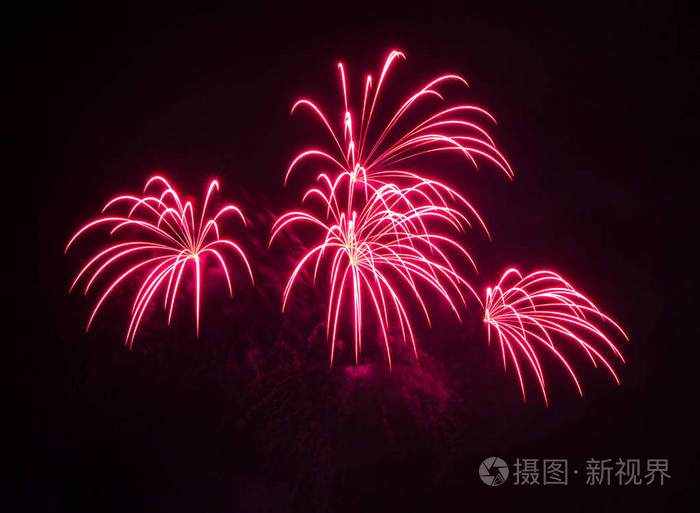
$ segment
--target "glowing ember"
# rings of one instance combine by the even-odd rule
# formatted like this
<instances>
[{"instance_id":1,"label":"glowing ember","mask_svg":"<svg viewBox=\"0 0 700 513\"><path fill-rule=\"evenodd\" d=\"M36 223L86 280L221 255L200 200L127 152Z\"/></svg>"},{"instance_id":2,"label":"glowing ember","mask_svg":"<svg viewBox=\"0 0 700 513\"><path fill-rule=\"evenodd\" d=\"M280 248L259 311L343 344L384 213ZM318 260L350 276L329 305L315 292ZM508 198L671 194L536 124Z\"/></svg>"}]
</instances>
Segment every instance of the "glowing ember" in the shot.
<instances>
[{"instance_id":1,"label":"glowing ember","mask_svg":"<svg viewBox=\"0 0 700 513\"><path fill-rule=\"evenodd\" d=\"M113 244L98 252L80 271L71 285L70 291L83 277L86 281L85 294L100 276L117 268L122 271L117 278L110 282L94 308L87 324L86 331L103 303L117 287L131 277L137 279L140 284L131 309L126 341L131 346L145 311L159 291L164 293L164 307L168 312L168 324L170 323L183 273L190 263L195 277L195 312L197 335L199 331L200 301L203 262L207 255L214 257L223 270L230 294L233 293L229 272L224 255L231 250L241 258L252 280L252 272L245 254L239 245L232 240L221 238L219 225L222 217L235 213L245 224L245 219L240 209L233 205L226 205L213 216L208 216L207 209L212 192L220 187L215 179L209 185L199 219L195 221L195 207L190 201L184 202L164 177L154 176L146 183L142 196L125 195L116 197L106 204L102 213L121 207L123 213L99 217L80 228L67 244L64 253L80 235L95 228L109 226L111 235L123 235L123 242Z\"/></svg>"}]
</instances>

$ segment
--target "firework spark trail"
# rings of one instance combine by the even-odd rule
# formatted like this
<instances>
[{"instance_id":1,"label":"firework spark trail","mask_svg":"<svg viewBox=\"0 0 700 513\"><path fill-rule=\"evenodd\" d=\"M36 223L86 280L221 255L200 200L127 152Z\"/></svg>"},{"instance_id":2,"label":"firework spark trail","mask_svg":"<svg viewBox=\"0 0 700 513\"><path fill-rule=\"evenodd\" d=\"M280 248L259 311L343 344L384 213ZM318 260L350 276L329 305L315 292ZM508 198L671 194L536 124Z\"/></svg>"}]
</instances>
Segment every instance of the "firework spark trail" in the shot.
<instances>
[{"instance_id":1,"label":"firework spark trail","mask_svg":"<svg viewBox=\"0 0 700 513\"><path fill-rule=\"evenodd\" d=\"M126 339L131 348L145 311L158 292L164 290L164 307L168 312L168 325L170 323L181 280L188 263L192 263L195 281L195 314L197 335L199 331L200 301L202 280L201 271L205 255L214 256L224 272L230 296L233 292L229 271L222 250L228 248L241 258L252 281L253 276L246 254L236 242L221 237L219 226L221 217L233 214L239 217L245 225L246 221L240 209L234 205L226 205L213 216L206 214L212 192L220 188L215 179L209 185L199 219L195 219L195 207L191 201L184 202L163 176L152 176L145 185L142 196L124 195L113 198L103 207L102 214L121 206L126 209L126 214L103 215L80 228L67 244L64 254L78 237L95 228L109 226L111 235L125 232L125 241L113 244L98 252L79 272L70 287L71 291L82 278L86 281L85 294L103 273L119 268L124 271L107 286L93 310L86 327L87 331L99 309L112 292L129 277L145 274L132 305ZM157 193L148 193L148 189L157 189Z\"/></svg>"},{"instance_id":2,"label":"firework spark trail","mask_svg":"<svg viewBox=\"0 0 700 513\"><path fill-rule=\"evenodd\" d=\"M335 145L333 150L310 148L303 151L294 158L285 175L285 184L293 170L299 163L310 158L319 158L331 164L338 170L346 171L363 180L375 179L379 181L408 179L410 181L423 178L407 170L393 167L398 163L430 152L456 151L467 157L478 170L477 159L484 159L493 163L509 177L513 178L513 172L508 162L497 148L488 132L472 117L485 118L495 123L493 116L482 108L467 104L450 105L436 110L409 129L400 131L397 127L407 114L430 98L444 99L439 90L440 86L449 82L456 82L468 86L466 80L460 76L452 74L438 76L405 100L395 112L374 142L368 141L369 129L382 86L394 62L399 58L406 58L402 52L393 49L389 54L382 69L376 89L372 90L373 79L371 74L366 77L358 128L357 118L351 108L348 98L348 84L343 63L338 64L344 107L342 126L343 143L322 110L312 100L302 99L296 102L292 108L292 114L299 108L307 108L319 119L328 131ZM437 182L433 182L437 189L448 188Z\"/></svg>"},{"instance_id":3,"label":"firework spark trail","mask_svg":"<svg viewBox=\"0 0 700 513\"><path fill-rule=\"evenodd\" d=\"M610 363L593 342L598 341L623 362L625 361L620 352L601 326L606 324L619 333L627 340L627 336L620 326L596 307L593 302L577 291L561 276L549 270L539 270L523 277L517 269L511 268L505 272L496 286L488 288L486 294L484 321L487 325L489 344L492 328L496 332L500 345L505 369L508 354L511 358L517 373L524 400L525 390L518 354L523 355L535 374L546 404L547 398L544 375L537 352L537 347L542 346L556 356L566 368L581 395L582 391L578 378L563 353L563 345L554 341L568 340L573 346L583 350L595 367L599 361L606 367L618 384L619 380Z\"/></svg>"},{"instance_id":4,"label":"firework spark trail","mask_svg":"<svg viewBox=\"0 0 700 513\"><path fill-rule=\"evenodd\" d=\"M430 317L421 289L424 284L444 298L459 319L458 302L466 304L462 291L464 287L476 295L471 286L454 268L447 253L452 248L473 264L470 254L454 240L428 228L434 221L460 231L471 224L462 212L443 204L442 199L429 184L422 182L409 186L386 184L376 187L369 183L356 180L351 173L343 172L334 180L324 173L319 176L319 187L308 189L303 200L317 200L317 214L314 209L291 211L281 216L274 224L270 244L283 229L298 223L308 224L321 228L322 240L305 254L291 274L283 295L283 311L297 277L304 267L313 265L314 282L324 261L329 268L329 302L326 324L331 346L330 361L332 366L341 309L349 294L354 336L355 358L357 363L362 344L362 327L366 300L378 321L385 347L389 368L391 363L388 329L392 316L398 321L404 343L409 339L417 356L416 344L410 319L400 290L402 285L418 303L430 324Z\"/></svg>"}]
</instances>

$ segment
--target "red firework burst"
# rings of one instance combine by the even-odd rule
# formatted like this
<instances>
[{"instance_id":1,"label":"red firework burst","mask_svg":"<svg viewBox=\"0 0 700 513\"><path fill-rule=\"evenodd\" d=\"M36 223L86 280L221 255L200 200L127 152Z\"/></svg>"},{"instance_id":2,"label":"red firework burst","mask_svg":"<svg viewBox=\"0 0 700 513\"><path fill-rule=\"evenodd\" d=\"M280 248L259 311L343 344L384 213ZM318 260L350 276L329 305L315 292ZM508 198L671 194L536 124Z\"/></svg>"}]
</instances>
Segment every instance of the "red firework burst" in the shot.
<instances>
[{"instance_id":1,"label":"red firework burst","mask_svg":"<svg viewBox=\"0 0 700 513\"><path fill-rule=\"evenodd\" d=\"M144 313L159 291L164 291L164 307L168 312L168 325L170 323L182 276L188 264L192 264L195 281L195 314L197 335L199 330L201 271L205 255L212 255L222 267L231 297L233 292L228 268L221 249L228 248L239 255L253 281L252 272L244 251L232 240L221 238L219 228L220 218L235 213L245 225L245 219L240 209L233 205L226 205L213 216L206 214L213 189L219 190L219 183L214 179L209 185L199 219L195 221L195 207L191 201L183 202L174 188L162 176L153 176L145 185L142 196L126 195L115 197L106 204L101 213L120 207L127 213L99 217L80 228L67 244L64 254L79 236L97 227L110 226L110 235L123 234L124 241L110 245L96 254L80 271L70 287L71 291L82 278L87 280L85 290L86 294L99 277L117 268L123 269L117 278L111 281L95 306L87 324L86 332L103 303L114 290L129 277L139 276L140 284L131 308L131 316L125 340L132 345ZM159 189L153 193L148 193L148 189Z\"/></svg>"},{"instance_id":2,"label":"red firework burst","mask_svg":"<svg viewBox=\"0 0 700 513\"><path fill-rule=\"evenodd\" d=\"M444 99L439 88L448 82L455 82L468 86L466 80L459 75L449 74L438 76L411 95L401 104L373 142L368 140L368 134L382 86L394 62L399 58L406 58L402 52L394 50L389 53L382 69L374 93L372 75L366 75L358 128L356 113L350 109L345 69L342 63L338 64L342 94L345 108L342 123L344 147L325 114L316 104L307 99L298 100L292 108L292 113L298 108L305 107L311 110L320 120L328 131L335 145L331 151L314 148L306 149L294 158L285 175L285 182L294 168L302 161L312 157L320 158L338 168L364 180L374 179L381 182L388 180L406 179L413 180L422 178L407 170L395 167L398 163L422 154L446 151L455 151L464 155L478 168L476 159L485 159L493 163L512 179L513 173L509 163L496 147L492 138L476 119L486 118L495 123L493 116L482 108L468 104L444 105L407 129L396 128L407 114L430 98Z\"/></svg>"},{"instance_id":3,"label":"red firework burst","mask_svg":"<svg viewBox=\"0 0 700 513\"><path fill-rule=\"evenodd\" d=\"M360 113L357 117L349 106L347 81L343 63L338 64L344 107L342 122L342 144L327 117L317 105L308 99L299 100L292 108L292 113L298 108L305 107L315 114L328 131L335 146L330 151L314 148L304 150L294 158L285 175L285 184L293 169L301 162L314 157L331 166L331 175L322 171L318 177L326 191L311 187L303 197L317 196L322 199L323 213L319 215L304 211L294 211L283 215L274 225L272 238L289 223L304 222L319 226L324 232L323 240L303 257L292 273L284 293L283 308L287 301L294 281L305 264L315 259L314 280L324 255L330 255L330 287L327 328L331 343L331 365L333 358L338 319L348 276L351 282L356 362L361 346L363 295L369 298L379 320L390 367L391 360L387 330L391 305L399 322L404 342L409 338L416 353L413 329L395 281L405 282L430 322L420 285L423 281L445 298L459 318L454 299L465 302L460 287L473 291L467 281L457 273L445 250L445 246L455 248L476 267L468 252L457 242L430 229L432 221L439 219L460 230L470 224L465 215L449 205L455 202L488 232L480 216L466 199L445 184L396 166L401 162L427 153L456 150L477 166L477 158L491 161L512 179L512 169L487 132L473 117L496 120L482 108L466 104L444 105L408 128L399 129L407 114L430 98L444 99L439 89L448 82L467 83L461 76L449 74L437 77L408 97L399 107L374 140L370 142L368 134L382 86L394 62L405 55L396 50L389 52L374 90L372 75L366 76ZM347 194L339 193L341 187L347 187Z\"/></svg>"},{"instance_id":4,"label":"red firework burst","mask_svg":"<svg viewBox=\"0 0 700 513\"><path fill-rule=\"evenodd\" d=\"M540 270L523 277L518 270L512 268L505 272L496 286L487 288L484 321L487 325L489 344L492 328L496 331L500 344L505 369L508 354L513 360L525 401L525 389L518 354L524 355L537 378L546 403L547 399L544 375L538 356L537 348L541 347L549 351L559 359L567 370L581 395L582 391L578 378L563 353L564 347L559 341L563 340L585 352L595 367L599 361L607 368L619 385L619 380L611 365L594 342L599 342L623 362L622 354L601 327L606 324L627 339L627 335L618 324L598 309L593 302L577 291L558 274L547 270Z\"/></svg>"},{"instance_id":5,"label":"red firework burst","mask_svg":"<svg viewBox=\"0 0 700 513\"><path fill-rule=\"evenodd\" d=\"M464 302L462 286L474 292L469 284L454 268L448 256L449 247L454 249L473 263L469 253L455 241L428 228L436 222L458 230L470 225L464 214L444 203L444 199L428 180L409 187L400 187L394 184L383 184L376 188L367 182L355 181L355 174L342 173L333 181L325 174L319 175L321 186L309 189L303 199L320 199L319 214L309 210L291 211L280 217L273 227L271 242L281 230L295 223L311 224L321 230L321 241L305 254L291 274L283 295L283 311L297 276L306 265L313 265L314 282L323 261L329 268L329 303L327 317L327 334L331 343L330 362L332 366L339 318L344 301L349 301L352 313L356 363L362 346L362 327L366 301L379 322L390 368L391 362L388 328L392 315L398 322L404 343L409 339L417 356L416 346L410 319L401 294L406 291L416 300L430 324L430 316L424 300L421 285L426 285L444 298L459 319L456 301Z\"/></svg>"}]
</instances>

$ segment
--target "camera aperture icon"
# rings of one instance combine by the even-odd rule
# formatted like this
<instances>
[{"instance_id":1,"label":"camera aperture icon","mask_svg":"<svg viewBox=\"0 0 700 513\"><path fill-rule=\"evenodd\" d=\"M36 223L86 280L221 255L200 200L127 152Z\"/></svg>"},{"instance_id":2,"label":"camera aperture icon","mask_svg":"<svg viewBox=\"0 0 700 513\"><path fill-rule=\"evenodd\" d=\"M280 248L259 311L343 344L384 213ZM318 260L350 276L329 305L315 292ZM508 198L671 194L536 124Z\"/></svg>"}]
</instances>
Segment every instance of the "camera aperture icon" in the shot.
<instances>
[{"instance_id":1,"label":"camera aperture icon","mask_svg":"<svg viewBox=\"0 0 700 513\"><path fill-rule=\"evenodd\" d=\"M506 482L509 475L509 469L507 463L502 459L498 457L488 457L480 464L479 471L479 476L483 483L489 486L499 486Z\"/></svg>"}]
</instances>

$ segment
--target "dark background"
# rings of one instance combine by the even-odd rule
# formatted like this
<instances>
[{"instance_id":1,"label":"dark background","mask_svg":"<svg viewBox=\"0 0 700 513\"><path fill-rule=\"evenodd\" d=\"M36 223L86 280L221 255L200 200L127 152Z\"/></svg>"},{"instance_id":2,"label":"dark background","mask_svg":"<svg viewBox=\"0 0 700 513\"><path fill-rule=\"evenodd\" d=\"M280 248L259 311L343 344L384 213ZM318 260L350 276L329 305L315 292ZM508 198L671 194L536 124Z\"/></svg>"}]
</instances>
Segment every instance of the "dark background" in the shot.
<instances>
[{"instance_id":1,"label":"dark background","mask_svg":"<svg viewBox=\"0 0 700 513\"><path fill-rule=\"evenodd\" d=\"M9 366L9 485L23 506L67 510L390 511L467 511L476 506L493 509L553 506L572 511L607 510L681 511L697 497L696 393L697 348L693 295L697 234L693 182L698 130L694 90L698 75L697 42L691 38L692 16L680 5L547 7L494 5L488 10L465 2L456 8L441 3L364 8L355 4L277 8L176 9L172 7L13 8L9 69L12 167L6 170L9 235L16 236L6 295L20 311L9 321L5 349ZM402 48L409 58L397 66L385 98L406 94L439 72L451 71L466 75L472 88L460 97L489 109L500 122L491 132L517 172L512 184L486 165L478 174L460 159L446 159L440 175L463 191L485 217L494 238L490 243L475 231L465 237L480 265L479 285L493 281L507 265L556 268L626 327L632 341L621 345L628 364L617 365L623 386L578 359L585 396L580 399L559 366L549 361L550 407L545 407L532 381L524 404L511 368L504 374L496 347L488 348L476 311L460 325L446 314L433 330L420 330L421 359L417 365L399 346L396 367L389 375L380 352L368 348L355 370L348 352L332 369L327 369L327 346L317 331L323 299L309 292L285 317L280 314L277 281L288 269L284 248L263 250L271 216L296 203L303 179L283 190L282 173L296 149L319 138L309 118L288 116L291 103L303 94L340 109L335 63L342 58L352 78L379 68L389 48ZM122 344L125 304L111 303L86 336L82 331L94 298L67 294L68 285L90 247L61 254L69 235L117 192L136 190L153 171L162 171L196 197L212 176L222 180L222 196L240 202L255 222L240 238L250 249L261 283L255 289L241 281L234 301L208 291L201 336L195 339L190 315L182 315L168 328L157 315L130 352ZM507 459L563 457L582 472L587 458L669 458L672 477L665 486L590 488L579 474L567 488L485 488L477 478L478 463L491 454Z\"/></svg>"}]
</instances>

